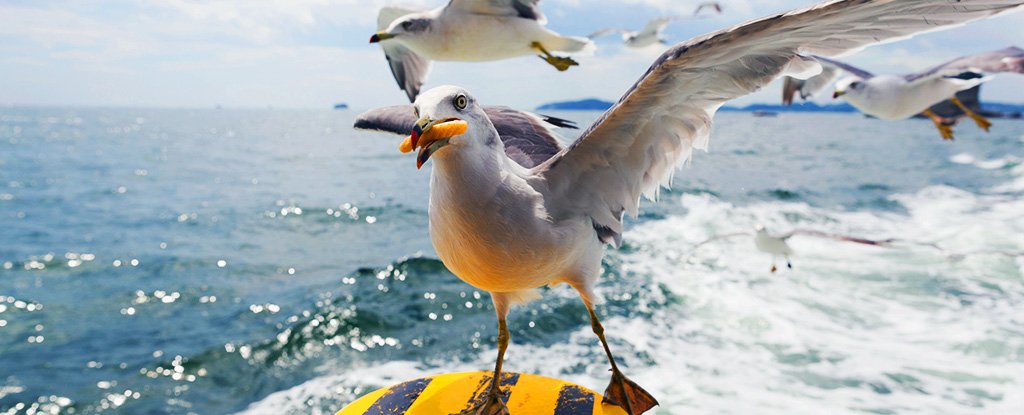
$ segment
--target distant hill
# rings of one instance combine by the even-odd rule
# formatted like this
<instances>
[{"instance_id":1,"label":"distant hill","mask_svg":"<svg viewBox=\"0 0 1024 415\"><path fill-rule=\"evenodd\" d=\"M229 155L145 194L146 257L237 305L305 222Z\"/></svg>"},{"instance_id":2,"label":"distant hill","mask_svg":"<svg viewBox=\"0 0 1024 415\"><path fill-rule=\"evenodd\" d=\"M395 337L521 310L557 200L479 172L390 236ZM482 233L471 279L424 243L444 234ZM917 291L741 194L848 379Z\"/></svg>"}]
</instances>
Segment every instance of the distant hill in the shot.
<instances>
[{"instance_id":1,"label":"distant hill","mask_svg":"<svg viewBox=\"0 0 1024 415\"><path fill-rule=\"evenodd\" d=\"M769 112L810 112L833 113L854 113L859 112L848 103L821 105L814 102L802 102L787 106L776 104L757 103L741 107L731 106L723 106L719 111L728 112L752 112L756 111ZM569 110L592 111L605 111L615 103L594 98L573 101L564 101L548 103L537 107L538 110ZM987 102L982 104L983 109L988 112L999 113L1011 116L1024 113L1024 104L1016 104L992 102Z\"/></svg>"},{"instance_id":2,"label":"distant hill","mask_svg":"<svg viewBox=\"0 0 1024 415\"><path fill-rule=\"evenodd\" d=\"M338 103L333 106L334 109L348 109L348 104L344 103Z\"/></svg>"},{"instance_id":3,"label":"distant hill","mask_svg":"<svg viewBox=\"0 0 1024 415\"><path fill-rule=\"evenodd\" d=\"M571 110L594 111L600 111L607 110L615 103L594 98L589 98L575 101L565 101L549 103L537 107L538 110Z\"/></svg>"},{"instance_id":4,"label":"distant hill","mask_svg":"<svg viewBox=\"0 0 1024 415\"><path fill-rule=\"evenodd\" d=\"M750 112L757 111L780 112L818 112L841 113L849 113L858 112L856 109L847 103L834 104L828 105L822 105L812 102L795 103L790 106L786 106L779 104L765 104L761 103L748 105L743 107L728 106L724 106L719 110L724 112L731 111L735 112L737 111Z\"/></svg>"}]
</instances>

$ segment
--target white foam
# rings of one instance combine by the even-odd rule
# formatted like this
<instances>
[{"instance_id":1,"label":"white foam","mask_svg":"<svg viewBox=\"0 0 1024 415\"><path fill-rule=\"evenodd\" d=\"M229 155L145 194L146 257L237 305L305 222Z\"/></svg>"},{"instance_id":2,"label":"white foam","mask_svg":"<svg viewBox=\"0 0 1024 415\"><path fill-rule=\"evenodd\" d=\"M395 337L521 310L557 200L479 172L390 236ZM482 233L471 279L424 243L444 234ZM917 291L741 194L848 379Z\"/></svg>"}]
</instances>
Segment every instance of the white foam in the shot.
<instances>
[{"instance_id":1,"label":"white foam","mask_svg":"<svg viewBox=\"0 0 1024 415\"><path fill-rule=\"evenodd\" d=\"M898 237L908 240L939 243L950 252L989 249L1024 251L1024 201L1003 195L975 194L944 185L891 197L906 208L906 213L853 212L812 207L802 203L770 202L736 206L705 195L681 197L686 213L640 224L625 235L634 249L620 255L623 274L648 279L653 292L665 289L675 300L662 305L637 304L653 314L646 318L613 317L605 321L606 332L628 375L655 395L662 403L656 414L697 413L734 414L859 414L869 410L911 414L960 413L1012 413L1024 404L1024 339L1019 335L1024 329L1024 259L992 255L965 256L963 262L946 261L946 252L908 243L896 248L882 248L797 236L790 240L796 251L793 271L768 273L770 258L756 250L751 238L723 239L694 250L693 244L718 234L750 230L758 222L780 233L796 227L874 238ZM256 402L243 413L311 413L310 403L337 398L430 373L485 369L492 365L494 350L482 350L474 361L442 363L438 369L411 362L396 362L320 377ZM585 324L566 339L547 346L514 344L508 349L507 369L563 378L602 391L608 379L608 366L594 336Z\"/></svg>"}]
</instances>

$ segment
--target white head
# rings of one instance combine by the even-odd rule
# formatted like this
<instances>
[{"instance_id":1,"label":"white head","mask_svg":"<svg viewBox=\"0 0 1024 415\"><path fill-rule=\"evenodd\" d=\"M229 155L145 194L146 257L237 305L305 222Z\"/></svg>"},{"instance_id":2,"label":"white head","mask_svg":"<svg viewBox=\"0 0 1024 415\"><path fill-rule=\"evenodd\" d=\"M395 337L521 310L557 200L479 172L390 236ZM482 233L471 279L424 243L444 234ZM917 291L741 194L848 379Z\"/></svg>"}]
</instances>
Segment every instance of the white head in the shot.
<instances>
[{"instance_id":1,"label":"white head","mask_svg":"<svg viewBox=\"0 0 1024 415\"><path fill-rule=\"evenodd\" d=\"M500 142L492 124L483 109L469 93L460 87L447 85L431 89L419 95L413 105L418 119L411 136L413 148L421 147L416 164L421 167L432 155L442 151L465 151L478 148L500 146Z\"/></svg>"},{"instance_id":2,"label":"white head","mask_svg":"<svg viewBox=\"0 0 1024 415\"><path fill-rule=\"evenodd\" d=\"M407 41L416 38L420 35L430 31L435 18L430 12L423 12L421 13L414 13L403 16L393 21L385 31L378 32L371 36L370 43L375 43L395 38L401 38Z\"/></svg>"},{"instance_id":3,"label":"white head","mask_svg":"<svg viewBox=\"0 0 1024 415\"><path fill-rule=\"evenodd\" d=\"M843 96L848 96L847 99L851 99L855 101L865 93L867 89L867 82L862 78L854 76L850 76L842 79L836 82L833 95L833 99Z\"/></svg>"}]
</instances>

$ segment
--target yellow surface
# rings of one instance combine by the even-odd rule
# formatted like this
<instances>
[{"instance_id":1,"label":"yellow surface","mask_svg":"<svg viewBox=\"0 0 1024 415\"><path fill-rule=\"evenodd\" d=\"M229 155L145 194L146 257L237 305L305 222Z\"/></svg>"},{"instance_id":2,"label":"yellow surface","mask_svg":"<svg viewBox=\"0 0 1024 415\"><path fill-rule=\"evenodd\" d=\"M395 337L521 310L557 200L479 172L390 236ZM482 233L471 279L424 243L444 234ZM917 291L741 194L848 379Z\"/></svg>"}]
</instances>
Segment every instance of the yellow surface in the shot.
<instances>
[{"instance_id":1,"label":"yellow surface","mask_svg":"<svg viewBox=\"0 0 1024 415\"><path fill-rule=\"evenodd\" d=\"M464 372L439 375L412 380L371 392L339 411L336 415L381 415L385 414L430 415L456 414L472 406L474 399L478 399L485 393L491 377L491 372ZM508 373L503 376L502 391L509 394L506 404L511 415L626 415L620 407L602 403L602 394L565 381L536 375Z\"/></svg>"}]
</instances>

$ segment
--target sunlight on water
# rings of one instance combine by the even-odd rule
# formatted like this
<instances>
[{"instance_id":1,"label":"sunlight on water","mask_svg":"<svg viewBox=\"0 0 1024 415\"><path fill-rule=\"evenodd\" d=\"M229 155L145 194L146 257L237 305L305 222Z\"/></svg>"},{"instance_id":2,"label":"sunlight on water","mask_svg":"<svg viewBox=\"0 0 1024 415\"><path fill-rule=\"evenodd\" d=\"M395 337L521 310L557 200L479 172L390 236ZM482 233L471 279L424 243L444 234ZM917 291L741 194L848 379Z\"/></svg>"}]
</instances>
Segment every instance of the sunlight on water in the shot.
<instances>
[{"instance_id":1,"label":"sunlight on water","mask_svg":"<svg viewBox=\"0 0 1024 415\"><path fill-rule=\"evenodd\" d=\"M491 368L496 323L489 296L457 280L435 257L426 230L427 174L393 149L399 137L350 130L352 113L325 111L3 109L0 113L0 225L0 413L330 413L372 389L431 373ZM657 203L644 203L639 219L630 219L623 248L609 252L600 289L607 302L600 307L610 341L627 373L663 402L657 413L1011 413L1024 405L1024 276L1024 166L1020 146L1024 123L999 119L990 135L964 125L956 143L940 142L926 121L886 123L848 115L785 115L771 119L720 113L709 153L698 153ZM607 362L587 323L585 308L569 288L544 289L544 299L512 311L507 368L563 378L599 390L607 383ZM770 274L771 257L756 250L751 237L727 238L696 246L715 235L750 231L758 222L777 234L800 228L878 239L899 238L891 247L864 246L800 236L791 239L793 268ZM833 125L827 136L805 134L808 125ZM557 114L585 124L597 114Z\"/></svg>"}]
</instances>

